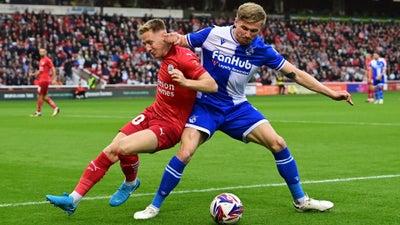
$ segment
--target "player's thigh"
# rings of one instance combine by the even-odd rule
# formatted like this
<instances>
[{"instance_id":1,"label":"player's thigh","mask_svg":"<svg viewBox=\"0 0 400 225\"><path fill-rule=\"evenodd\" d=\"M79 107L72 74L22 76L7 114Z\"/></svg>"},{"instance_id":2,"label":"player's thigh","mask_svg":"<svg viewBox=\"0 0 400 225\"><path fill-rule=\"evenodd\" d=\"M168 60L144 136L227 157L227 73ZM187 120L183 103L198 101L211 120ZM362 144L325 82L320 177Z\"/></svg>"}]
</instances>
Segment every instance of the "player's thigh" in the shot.
<instances>
[{"instance_id":1,"label":"player's thigh","mask_svg":"<svg viewBox=\"0 0 400 225\"><path fill-rule=\"evenodd\" d=\"M225 119L224 123L220 125L220 130L233 138L247 143L248 142L247 138L248 134L260 124L268 122L263 115L248 102L244 102L234 107L228 112L225 115Z\"/></svg>"},{"instance_id":2,"label":"player's thigh","mask_svg":"<svg viewBox=\"0 0 400 225\"><path fill-rule=\"evenodd\" d=\"M145 129L134 133L127 136L118 141L118 146L121 154L128 155L142 153L150 153L154 152L157 148L158 144L158 140L156 135L153 131L149 129Z\"/></svg>"},{"instance_id":3,"label":"player's thigh","mask_svg":"<svg viewBox=\"0 0 400 225\"><path fill-rule=\"evenodd\" d=\"M119 152L121 151L120 146L120 142L126 137L131 136L131 135L147 129L149 128L149 122L153 119L154 115L147 110L145 110L145 111L138 115L134 117L131 121L127 122L124 126L119 129L120 133L114 138L112 146L117 148ZM123 143L126 144L122 147L129 147L129 145L125 145L128 143L126 142ZM124 149L124 151L129 151L129 149Z\"/></svg>"},{"instance_id":4,"label":"player's thigh","mask_svg":"<svg viewBox=\"0 0 400 225\"><path fill-rule=\"evenodd\" d=\"M277 133L271 125L270 123L261 123L250 132L247 136L247 140L264 146L271 150L272 151L279 151L286 147L286 144L283 138L277 134Z\"/></svg>"},{"instance_id":5,"label":"player's thigh","mask_svg":"<svg viewBox=\"0 0 400 225\"><path fill-rule=\"evenodd\" d=\"M181 145L179 151L178 149L177 157L186 164L190 161L191 157L192 157L199 146L207 140L208 134L200 131L194 128L188 127L186 128L185 128L182 134L181 141Z\"/></svg>"},{"instance_id":6,"label":"player's thigh","mask_svg":"<svg viewBox=\"0 0 400 225\"><path fill-rule=\"evenodd\" d=\"M47 95L48 92L49 82L42 82L44 81L38 83L38 88L37 90L38 94L43 96L43 97Z\"/></svg>"}]
</instances>

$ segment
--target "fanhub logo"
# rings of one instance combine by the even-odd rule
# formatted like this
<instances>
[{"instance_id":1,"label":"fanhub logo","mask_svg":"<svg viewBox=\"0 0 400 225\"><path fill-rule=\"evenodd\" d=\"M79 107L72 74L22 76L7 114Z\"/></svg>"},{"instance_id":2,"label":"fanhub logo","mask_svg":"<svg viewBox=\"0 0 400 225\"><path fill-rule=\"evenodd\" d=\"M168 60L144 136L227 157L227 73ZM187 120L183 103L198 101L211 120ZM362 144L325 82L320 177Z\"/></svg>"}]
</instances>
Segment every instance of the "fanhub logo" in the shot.
<instances>
[{"instance_id":1,"label":"fanhub logo","mask_svg":"<svg viewBox=\"0 0 400 225\"><path fill-rule=\"evenodd\" d=\"M237 67L247 69L245 70L250 70L252 66L252 64L247 60L244 61L239 58L241 57L233 56L226 56L222 54L221 55L219 51L213 51L212 55L212 59L215 59L219 61L219 62L223 62Z\"/></svg>"}]
</instances>

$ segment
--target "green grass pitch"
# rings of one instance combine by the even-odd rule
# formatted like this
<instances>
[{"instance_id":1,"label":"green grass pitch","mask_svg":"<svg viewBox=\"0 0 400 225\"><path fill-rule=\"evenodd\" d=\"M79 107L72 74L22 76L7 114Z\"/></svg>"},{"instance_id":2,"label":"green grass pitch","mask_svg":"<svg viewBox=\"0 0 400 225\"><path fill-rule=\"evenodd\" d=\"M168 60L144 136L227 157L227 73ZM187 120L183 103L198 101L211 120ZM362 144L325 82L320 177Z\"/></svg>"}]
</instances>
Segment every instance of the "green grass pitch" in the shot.
<instances>
[{"instance_id":1,"label":"green grass pitch","mask_svg":"<svg viewBox=\"0 0 400 225\"><path fill-rule=\"evenodd\" d=\"M51 109L44 105L44 114L40 119L27 116L35 110L35 101L0 101L0 223L5 225L22 224L164 224L186 224L213 225L209 212L209 205L214 196L223 192L232 192L241 198L245 209L240 225L271 224L294 224L298 225L323 224L400 224L399 204L400 200L400 93L386 93L384 106L364 103L366 95L354 94L355 107L351 107L345 103L332 101L320 95L294 96L250 97L250 101L269 119L279 134L283 136L296 159L305 191L312 197L331 200L335 203L335 209L326 213L297 213L292 206L290 194L277 172L272 155L265 149L255 144L243 144L219 132L208 142L201 146L186 170L180 184L165 203L158 217L148 221L135 221L132 216L134 211L141 210L149 204L158 185L165 165L176 151L177 147L154 154L140 155L141 163L139 174L143 184L123 206L112 208L108 205L108 196L112 194L124 179L118 164L114 165L104 178L87 195L88 199L81 202L75 214L69 217L60 210L44 202L46 194L59 194L72 191L84 168L112 139L120 127L139 113L152 102L152 98L117 99L56 100L62 111L57 118L50 117Z\"/></svg>"}]
</instances>

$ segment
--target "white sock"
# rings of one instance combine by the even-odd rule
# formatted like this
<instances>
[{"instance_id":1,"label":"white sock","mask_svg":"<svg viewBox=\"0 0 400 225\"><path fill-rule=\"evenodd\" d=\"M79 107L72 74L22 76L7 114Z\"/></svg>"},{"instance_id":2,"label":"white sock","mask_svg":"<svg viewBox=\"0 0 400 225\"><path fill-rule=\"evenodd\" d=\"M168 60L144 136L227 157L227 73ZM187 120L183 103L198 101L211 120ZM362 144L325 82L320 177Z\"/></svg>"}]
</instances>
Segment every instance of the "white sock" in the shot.
<instances>
[{"instance_id":1,"label":"white sock","mask_svg":"<svg viewBox=\"0 0 400 225\"><path fill-rule=\"evenodd\" d=\"M307 199L308 201L308 196L306 195L301 198L297 199L296 198L296 202L300 204L303 204Z\"/></svg>"},{"instance_id":2,"label":"white sock","mask_svg":"<svg viewBox=\"0 0 400 225\"><path fill-rule=\"evenodd\" d=\"M125 184L129 186L135 186L137 182L137 179L133 180L135 181L127 182L125 179Z\"/></svg>"},{"instance_id":3,"label":"white sock","mask_svg":"<svg viewBox=\"0 0 400 225\"><path fill-rule=\"evenodd\" d=\"M73 201L75 205L79 203L82 198L82 196L78 193L75 191L73 191L69 196L73 198Z\"/></svg>"}]
</instances>

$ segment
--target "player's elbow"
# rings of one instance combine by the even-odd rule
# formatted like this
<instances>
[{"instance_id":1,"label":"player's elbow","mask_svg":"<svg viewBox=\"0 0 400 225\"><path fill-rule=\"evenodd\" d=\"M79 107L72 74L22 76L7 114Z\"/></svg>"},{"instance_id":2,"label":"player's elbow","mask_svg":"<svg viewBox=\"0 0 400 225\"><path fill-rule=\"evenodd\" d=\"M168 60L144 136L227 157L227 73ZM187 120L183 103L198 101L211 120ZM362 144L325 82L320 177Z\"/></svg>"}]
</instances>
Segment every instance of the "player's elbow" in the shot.
<instances>
[{"instance_id":1,"label":"player's elbow","mask_svg":"<svg viewBox=\"0 0 400 225\"><path fill-rule=\"evenodd\" d=\"M208 92L214 93L218 91L218 85L215 81L215 80L211 78L208 83L207 88L208 86Z\"/></svg>"},{"instance_id":2,"label":"player's elbow","mask_svg":"<svg viewBox=\"0 0 400 225\"><path fill-rule=\"evenodd\" d=\"M211 80L204 83L203 82L203 86L201 90L201 91L205 92L214 93L218 91L218 86L214 80L212 78Z\"/></svg>"},{"instance_id":3,"label":"player's elbow","mask_svg":"<svg viewBox=\"0 0 400 225\"><path fill-rule=\"evenodd\" d=\"M218 91L218 86L215 81L212 86L211 84L211 91L209 91L214 93Z\"/></svg>"}]
</instances>

